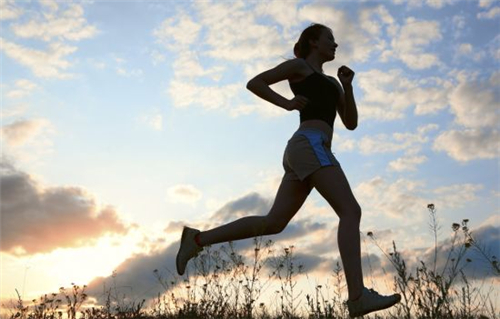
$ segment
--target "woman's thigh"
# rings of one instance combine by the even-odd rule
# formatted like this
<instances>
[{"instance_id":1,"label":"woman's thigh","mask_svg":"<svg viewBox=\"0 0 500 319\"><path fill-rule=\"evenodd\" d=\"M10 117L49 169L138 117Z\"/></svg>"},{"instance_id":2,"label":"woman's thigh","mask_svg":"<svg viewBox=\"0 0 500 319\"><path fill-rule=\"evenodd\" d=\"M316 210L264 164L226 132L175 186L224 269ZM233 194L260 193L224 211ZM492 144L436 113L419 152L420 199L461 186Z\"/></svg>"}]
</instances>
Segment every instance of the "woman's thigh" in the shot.
<instances>
[{"instance_id":1,"label":"woman's thigh","mask_svg":"<svg viewBox=\"0 0 500 319\"><path fill-rule=\"evenodd\" d=\"M287 180L283 179L281 183L274 201L272 208L267 216L272 223L276 226L278 231L281 231L295 215L301 207L310 193L312 188L306 181L292 180Z\"/></svg>"},{"instance_id":2,"label":"woman's thigh","mask_svg":"<svg viewBox=\"0 0 500 319\"><path fill-rule=\"evenodd\" d=\"M348 181L341 167L339 166L327 166L319 169L309 176L307 180L311 186L315 188L325 199L341 218L343 214L350 213L361 213L360 207L352 191Z\"/></svg>"}]
</instances>

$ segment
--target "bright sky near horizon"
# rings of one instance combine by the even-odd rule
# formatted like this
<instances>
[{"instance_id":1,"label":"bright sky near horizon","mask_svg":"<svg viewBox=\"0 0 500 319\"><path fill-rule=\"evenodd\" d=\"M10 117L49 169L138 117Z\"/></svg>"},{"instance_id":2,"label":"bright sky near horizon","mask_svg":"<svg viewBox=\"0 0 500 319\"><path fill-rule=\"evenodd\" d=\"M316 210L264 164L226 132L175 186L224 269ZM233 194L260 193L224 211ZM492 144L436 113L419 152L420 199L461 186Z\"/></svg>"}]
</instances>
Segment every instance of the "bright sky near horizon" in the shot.
<instances>
[{"instance_id":1,"label":"bright sky near horizon","mask_svg":"<svg viewBox=\"0 0 500 319\"><path fill-rule=\"evenodd\" d=\"M173 266L182 224L205 230L250 214L266 215L283 173L281 162L286 142L298 126L298 112L287 112L254 96L244 87L250 78L294 56L291 49L304 28L314 21L331 27L338 45L336 59L323 67L333 77L342 64L355 70L354 87L360 120L357 130L348 132L337 120L332 148L344 170L363 211L362 232L373 231L388 249L393 239L409 258L426 256L434 240L429 230L427 203L436 204L444 248L453 224L467 218L473 231L492 252L500 257L500 177L499 173L500 73L500 1L477 0L297 1L28 1L0 0L0 19L2 155L1 173L1 298L14 298L16 288L29 300L74 282L85 285L97 277L109 277L116 268L137 295L154 298L159 289L151 275L152 270ZM294 244L305 267L319 276L329 274L339 257L336 242L337 217L318 194L314 192L283 233L269 238L281 245ZM379 252L367 244L363 249L377 264L390 268ZM468 267L480 279L492 275L479 263ZM272 87L289 99L293 96L286 82ZM100 291L102 282L95 279L89 293ZM241 241L246 248L251 241Z\"/></svg>"}]
</instances>

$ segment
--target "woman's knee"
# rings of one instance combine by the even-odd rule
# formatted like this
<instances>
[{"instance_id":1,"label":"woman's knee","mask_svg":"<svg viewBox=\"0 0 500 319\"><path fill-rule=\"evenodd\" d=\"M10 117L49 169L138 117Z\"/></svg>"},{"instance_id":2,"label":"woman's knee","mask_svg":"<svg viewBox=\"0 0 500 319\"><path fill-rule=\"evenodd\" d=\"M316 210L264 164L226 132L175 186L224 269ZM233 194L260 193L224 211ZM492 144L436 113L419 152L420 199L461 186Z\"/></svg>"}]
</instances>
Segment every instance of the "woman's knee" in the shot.
<instances>
[{"instance_id":1,"label":"woman's knee","mask_svg":"<svg viewBox=\"0 0 500 319\"><path fill-rule=\"evenodd\" d=\"M362 212L361 207L357 204L350 207L342 210L342 211L339 215L341 220L345 221L354 222L359 224L361 220Z\"/></svg>"},{"instance_id":2,"label":"woman's knee","mask_svg":"<svg viewBox=\"0 0 500 319\"><path fill-rule=\"evenodd\" d=\"M277 234L282 232L285 228L288 223L287 221L279 220L272 218L268 215L267 217L266 215L266 225L267 223L266 232L268 234Z\"/></svg>"}]
</instances>

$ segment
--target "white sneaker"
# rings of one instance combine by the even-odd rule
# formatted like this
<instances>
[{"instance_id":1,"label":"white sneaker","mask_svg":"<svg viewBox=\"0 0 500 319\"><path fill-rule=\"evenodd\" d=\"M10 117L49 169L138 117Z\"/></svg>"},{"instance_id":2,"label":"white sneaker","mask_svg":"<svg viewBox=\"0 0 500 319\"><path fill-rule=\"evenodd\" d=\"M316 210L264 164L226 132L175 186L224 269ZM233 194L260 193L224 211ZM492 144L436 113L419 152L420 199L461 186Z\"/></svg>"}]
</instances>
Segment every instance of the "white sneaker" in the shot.
<instances>
[{"instance_id":1,"label":"white sneaker","mask_svg":"<svg viewBox=\"0 0 500 319\"><path fill-rule=\"evenodd\" d=\"M363 290L361 297L356 300L352 301L351 300L347 301L347 304L349 312L349 316L353 318L367 314L371 312L380 310L388 308L399 302L401 298L400 294L396 294L388 296L382 296L372 289L367 289L366 286Z\"/></svg>"},{"instance_id":2,"label":"white sneaker","mask_svg":"<svg viewBox=\"0 0 500 319\"><path fill-rule=\"evenodd\" d=\"M191 228L184 226L181 238L180 247L176 259L176 263L177 271L179 275L183 275L187 264L190 259L197 256L199 252L203 250L203 247L200 247L195 241L195 237L200 231L196 229Z\"/></svg>"}]
</instances>

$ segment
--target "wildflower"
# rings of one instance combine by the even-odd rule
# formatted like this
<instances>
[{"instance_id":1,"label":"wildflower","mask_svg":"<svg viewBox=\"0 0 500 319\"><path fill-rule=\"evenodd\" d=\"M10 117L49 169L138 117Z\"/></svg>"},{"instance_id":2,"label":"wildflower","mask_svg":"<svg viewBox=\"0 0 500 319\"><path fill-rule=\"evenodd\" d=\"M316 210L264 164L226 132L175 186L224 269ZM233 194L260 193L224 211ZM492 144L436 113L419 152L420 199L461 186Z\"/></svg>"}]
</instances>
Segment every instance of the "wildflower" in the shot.
<instances>
[{"instance_id":1,"label":"wildflower","mask_svg":"<svg viewBox=\"0 0 500 319\"><path fill-rule=\"evenodd\" d=\"M430 205L429 203L427 207L429 208L427 209L434 210L435 206L435 205L431 203Z\"/></svg>"},{"instance_id":2,"label":"wildflower","mask_svg":"<svg viewBox=\"0 0 500 319\"><path fill-rule=\"evenodd\" d=\"M366 236L373 237L373 233L374 232L370 231L366 234L368 235Z\"/></svg>"},{"instance_id":3,"label":"wildflower","mask_svg":"<svg viewBox=\"0 0 500 319\"><path fill-rule=\"evenodd\" d=\"M457 223L453 223L452 227L453 231L457 231L460 227L461 226Z\"/></svg>"}]
</instances>

